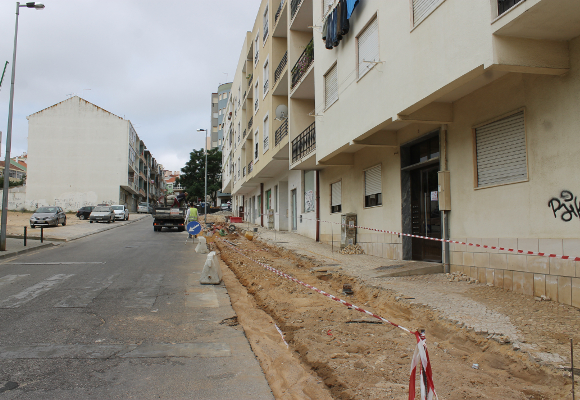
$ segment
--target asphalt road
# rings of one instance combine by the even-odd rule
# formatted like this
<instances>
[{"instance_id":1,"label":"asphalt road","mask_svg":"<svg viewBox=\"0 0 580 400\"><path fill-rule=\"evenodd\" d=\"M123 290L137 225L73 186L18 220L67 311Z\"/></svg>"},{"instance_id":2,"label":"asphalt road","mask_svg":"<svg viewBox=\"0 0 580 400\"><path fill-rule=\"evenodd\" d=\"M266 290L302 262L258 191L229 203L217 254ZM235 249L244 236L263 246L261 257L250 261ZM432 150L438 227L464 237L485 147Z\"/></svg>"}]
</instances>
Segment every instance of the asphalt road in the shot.
<instances>
[{"instance_id":1,"label":"asphalt road","mask_svg":"<svg viewBox=\"0 0 580 400\"><path fill-rule=\"evenodd\" d=\"M225 286L199 285L199 279L206 256L196 254L192 243L185 244L187 233L152 231L151 220L147 219L55 247L4 260L0 264L0 399L255 399L274 399L240 326L236 325L235 318Z\"/></svg>"}]
</instances>

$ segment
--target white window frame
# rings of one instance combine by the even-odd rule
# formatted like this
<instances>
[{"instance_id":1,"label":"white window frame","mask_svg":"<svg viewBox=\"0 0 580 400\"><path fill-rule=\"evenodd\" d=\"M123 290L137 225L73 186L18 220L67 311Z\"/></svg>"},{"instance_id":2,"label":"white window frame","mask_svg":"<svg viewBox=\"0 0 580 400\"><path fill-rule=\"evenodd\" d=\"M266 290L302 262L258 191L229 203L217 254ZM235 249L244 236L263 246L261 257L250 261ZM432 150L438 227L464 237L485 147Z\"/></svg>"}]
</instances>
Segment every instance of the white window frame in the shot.
<instances>
[{"instance_id":1,"label":"white window frame","mask_svg":"<svg viewBox=\"0 0 580 400\"><path fill-rule=\"evenodd\" d=\"M260 33L259 28L257 34L257 35L254 41L254 48L255 46L254 53L254 66L256 66L259 60L259 45Z\"/></svg>"},{"instance_id":2,"label":"white window frame","mask_svg":"<svg viewBox=\"0 0 580 400\"><path fill-rule=\"evenodd\" d=\"M263 41L262 46L265 46L265 44L267 40L270 35L269 16L269 6L267 3L266 6L265 11L263 15L263 19L265 20L264 27L265 30L267 26L268 34L267 36L263 38Z\"/></svg>"},{"instance_id":3,"label":"white window frame","mask_svg":"<svg viewBox=\"0 0 580 400\"><path fill-rule=\"evenodd\" d=\"M339 180L334 182L330 184L330 212L331 214L336 213L341 213L342 211L342 179ZM333 203L333 194L332 196L333 189L333 185L340 183L341 187L341 195L340 204L337 205L340 205L341 209L337 211L332 211Z\"/></svg>"},{"instance_id":4,"label":"white window frame","mask_svg":"<svg viewBox=\"0 0 580 400\"><path fill-rule=\"evenodd\" d=\"M268 85L268 89L265 91L262 90L263 94L262 93L262 98L264 99L268 93L270 89L269 73L270 69L269 62L269 54L268 56L264 62L262 69L264 83L267 79L269 83Z\"/></svg>"},{"instance_id":5,"label":"white window frame","mask_svg":"<svg viewBox=\"0 0 580 400\"><path fill-rule=\"evenodd\" d=\"M378 23L378 15L375 13L374 15L361 30L356 37L356 50L357 58L356 62L357 74L357 81L361 79L380 62L380 35ZM368 68L365 68L361 76L361 69L359 41L361 36L365 33L370 26L376 22L377 26L376 28L377 42L377 59L372 63L364 63L372 65Z\"/></svg>"},{"instance_id":6,"label":"white window frame","mask_svg":"<svg viewBox=\"0 0 580 400\"><path fill-rule=\"evenodd\" d=\"M432 6L432 8L422 16L419 19L415 20L414 3L414 2L418 0L409 0L410 2L411 22L411 31L412 31L417 27L425 20L437 9L446 1L444 0L435 0L436 4Z\"/></svg>"},{"instance_id":7,"label":"white window frame","mask_svg":"<svg viewBox=\"0 0 580 400\"><path fill-rule=\"evenodd\" d=\"M328 109L335 103L339 100L338 81L338 71L337 62L335 62L326 72L324 75L324 95L325 111ZM335 99L330 103L327 102L327 95L326 90L327 84L326 80L328 75L332 72L333 69L336 69L336 99Z\"/></svg>"},{"instance_id":8,"label":"white window frame","mask_svg":"<svg viewBox=\"0 0 580 400\"><path fill-rule=\"evenodd\" d=\"M259 85L259 78L256 78L256 81L254 85L254 99L253 103L254 109L254 115L258 113L257 112L259 109L260 102L259 101L260 86ZM256 107L256 101L258 105Z\"/></svg>"},{"instance_id":9,"label":"white window frame","mask_svg":"<svg viewBox=\"0 0 580 400\"><path fill-rule=\"evenodd\" d=\"M252 151L253 151L254 159L254 163L256 163L259 159L259 153L260 155L259 146L260 139L259 134L259 129L256 129L254 135L254 143Z\"/></svg>"},{"instance_id":10,"label":"white window frame","mask_svg":"<svg viewBox=\"0 0 580 400\"><path fill-rule=\"evenodd\" d=\"M383 185L382 178L383 180L382 168L382 164L380 163L372 166L363 170L363 207L364 209L368 209L378 207L382 207L383 203L383 195L382 197L383 191ZM380 179L381 189L381 204L379 204L372 206L366 206L365 201L367 195L366 192L366 175L367 171L377 168L378 167L379 167L381 175L381 181Z\"/></svg>"},{"instance_id":11,"label":"white window frame","mask_svg":"<svg viewBox=\"0 0 580 400\"><path fill-rule=\"evenodd\" d=\"M266 113L266 114L263 119L262 123L263 127L263 143L264 143L266 138L268 138L268 147L267 147L263 145L263 153L266 153L269 149L270 140L269 133L270 124L269 117L269 113ZM266 122L268 123L267 130L266 129Z\"/></svg>"}]
</instances>

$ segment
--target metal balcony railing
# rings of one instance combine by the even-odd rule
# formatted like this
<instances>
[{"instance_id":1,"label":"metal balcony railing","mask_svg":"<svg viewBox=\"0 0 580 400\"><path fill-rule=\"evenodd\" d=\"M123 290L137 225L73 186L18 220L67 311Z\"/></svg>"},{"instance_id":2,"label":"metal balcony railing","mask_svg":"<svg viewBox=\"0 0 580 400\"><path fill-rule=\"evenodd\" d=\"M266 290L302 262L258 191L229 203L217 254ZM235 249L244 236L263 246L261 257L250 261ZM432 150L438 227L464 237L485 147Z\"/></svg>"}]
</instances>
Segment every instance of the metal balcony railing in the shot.
<instances>
[{"instance_id":1,"label":"metal balcony railing","mask_svg":"<svg viewBox=\"0 0 580 400\"><path fill-rule=\"evenodd\" d=\"M252 83L253 79L253 75L250 75L248 82L248 86L250 87Z\"/></svg>"},{"instance_id":2,"label":"metal balcony railing","mask_svg":"<svg viewBox=\"0 0 580 400\"><path fill-rule=\"evenodd\" d=\"M245 177L246 175L246 167L243 167L243 175L241 176Z\"/></svg>"},{"instance_id":3,"label":"metal balcony railing","mask_svg":"<svg viewBox=\"0 0 580 400\"><path fill-rule=\"evenodd\" d=\"M283 71L287 64L288 53L286 50L286 52L282 58L276 70L275 71L275 83L278 81Z\"/></svg>"},{"instance_id":4,"label":"metal balcony railing","mask_svg":"<svg viewBox=\"0 0 580 400\"><path fill-rule=\"evenodd\" d=\"M264 92L263 91L264 95L268 90L269 82L269 80L266 80L264 84L264 90L263 88Z\"/></svg>"},{"instance_id":5,"label":"metal balcony railing","mask_svg":"<svg viewBox=\"0 0 580 400\"><path fill-rule=\"evenodd\" d=\"M253 159L248 165L248 174L252 172L253 170Z\"/></svg>"},{"instance_id":6,"label":"metal balcony railing","mask_svg":"<svg viewBox=\"0 0 580 400\"><path fill-rule=\"evenodd\" d=\"M263 145L264 151L269 148L269 136L267 136L264 138Z\"/></svg>"},{"instance_id":7,"label":"metal balcony railing","mask_svg":"<svg viewBox=\"0 0 580 400\"><path fill-rule=\"evenodd\" d=\"M299 136L292 141L292 163L296 162L308 154L315 150L316 146L315 129L315 123L312 123L309 127L304 130Z\"/></svg>"},{"instance_id":8,"label":"metal balcony railing","mask_svg":"<svg viewBox=\"0 0 580 400\"><path fill-rule=\"evenodd\" d=\"M254 104L254 111L257 111L258 110L259 100L257 97Z\"/></svg>"},{"instance_id":9,"label":"metal balcony railing","mask_svg":"<svg viewBox=\"0 0 580 400\"><path fill-rule=\"evenodd\" d=\"M292 0L291 3L291 19L293 19L300 6L302 2L302 0Z\"/></svg>"},{"instance_id":10,"label":"metal balcony railing","mask_svg":"<svg viewBox=\"0 0 580 400\"><path fill-rule=\"evenodd\" d=\"M248 130L250 130L252 126L253 122L253 118L252 116L248 122Z\"/></svg>"},{"instance_id":11,"label":"metal balcony railing","mask_svg":"<svg viewBox=\"0 0 580 400\"><path fill-rule=\"evenodd\" d=\"M277 146L286 135L287 137L288 131L288 119L285 119L279 128L276 130L275 135L275 146Z\"/></svg>"},{"instance_id":12,"label":"metal balcony railing","mask_svg":"<svg viewBox=\"0 0 580 400\"><path fill-rule=\"evenodd\" d=\"M281 0L280 4L275 15L275 24L276 24L281 13L283 5L284 5L285 1L286 0Z\"/></svg>"},{"instance_id":13,"label":"metal balcony railing","mask_svg":"<svg viewBox=\"0 0 580 400\"><path fill-rule=\"evenodd\" d=\"M268 36L269 30L269 21L266 21L264 27L263 41L265 42Z\"/></svg>"},{"instance_id":14,"label":"metal balcony railing","mask_svg":"<svg viewBox=\"0 0 580 400\"><path fill-rule=\"evenodd\" d=\"M292 83L291 87L294 88L300 81L314 60L314 49L313 38L307 45L305 49L292 69L291 73L292 75Z\"/></svg>"},{"instance_id":15,"label":"metal balcony railing","mask_svg":"<svg viewBox=\"0 0 580 400\"><path fill-rule=\"evenodd\" d=\"M247 130L245 129L243 133L242 139L245 139Z\"/></svg>"}]
</instances>

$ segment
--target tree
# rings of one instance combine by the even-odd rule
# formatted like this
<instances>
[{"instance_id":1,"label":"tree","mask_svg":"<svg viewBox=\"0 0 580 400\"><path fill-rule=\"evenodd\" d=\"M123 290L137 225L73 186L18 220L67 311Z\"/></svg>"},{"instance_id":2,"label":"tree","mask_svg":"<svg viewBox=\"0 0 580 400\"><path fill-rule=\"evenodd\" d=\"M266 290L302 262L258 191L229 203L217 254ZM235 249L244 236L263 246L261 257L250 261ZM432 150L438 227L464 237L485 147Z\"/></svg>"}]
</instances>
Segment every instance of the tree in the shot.
<instances>
[{"instance_id":1,"label":"tree","mask_svg":"<svg viewBox=\"0 0 580 400\"><path fill-rule=\"evenodd\" d=\"M175 182L183 186L188 194L187 202L194 201L198 198L204 198L205 182L205 153L203 149L198 150L193 150L190 154L190 159L181 170L182 174ZM207 193L215 205L217 198L217 191L221 190L222 186L221 168L222 158L222 152L217 148L208 150L207 156Z\"/></svg>"}]
</instances>

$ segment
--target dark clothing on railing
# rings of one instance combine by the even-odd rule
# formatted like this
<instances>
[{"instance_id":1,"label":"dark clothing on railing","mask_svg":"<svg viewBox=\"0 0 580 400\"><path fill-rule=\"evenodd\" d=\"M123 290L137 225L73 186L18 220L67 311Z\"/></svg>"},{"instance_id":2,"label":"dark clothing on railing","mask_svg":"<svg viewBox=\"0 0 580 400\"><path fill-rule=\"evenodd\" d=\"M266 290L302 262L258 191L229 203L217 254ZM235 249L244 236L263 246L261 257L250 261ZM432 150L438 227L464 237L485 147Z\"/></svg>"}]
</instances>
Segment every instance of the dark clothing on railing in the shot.
<instances>
[{"instance_id":1,"label":"dark clothing on railing","mask_svg":"<svg viewBox=\"0 0 580 400\"><path fill-rule=\"evenodd\" d=\"M348 33L350 29L350 25L349 18L359 1L360 0L339 0L338 4L333 10L329 12L323 24L322 33L322 38L325 42L326 49L330 49L337 47L342 37Z\"/></svg>"}]
</instances>

